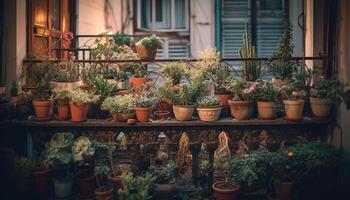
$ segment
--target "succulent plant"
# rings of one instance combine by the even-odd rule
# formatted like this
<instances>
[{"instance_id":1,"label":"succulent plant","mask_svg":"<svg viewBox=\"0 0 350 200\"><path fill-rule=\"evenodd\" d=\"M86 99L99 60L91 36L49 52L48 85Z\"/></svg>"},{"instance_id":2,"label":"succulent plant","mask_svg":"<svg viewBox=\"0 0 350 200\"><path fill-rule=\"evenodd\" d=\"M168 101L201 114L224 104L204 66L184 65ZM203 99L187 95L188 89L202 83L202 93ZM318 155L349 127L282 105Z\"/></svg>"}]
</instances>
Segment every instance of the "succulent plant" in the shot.
<instances>
[{"instance_id":1,"label":"succulent plant","mask_svg":"<svg viewBox=\"0 0 350 200\"><path fill-rule=\"evenodd\" d=\"M127 34L119 32L117 32L114 37L114 40L115 44L122 45L130 45L132 40L132 38Z\"/></svg>"},{"instance_id":2,"label":"succulent plant","mask_svg":"<svg viewBox=\"0 0 350 200\"><path fill-rule=\"evenodd\" d=\"M197 103L198 107L213 107L220 106L221 104L219 99L217 98L219 97L213 96L204 96L204 97L200 99Z\"/></svg>"},{"instance_id":3,"label":"succulent plant","mask_svg":"<svg viewBox=\"0 0 350 200\"><path fill-rule=\"evenodd\" d=\"M101 105L101 109L109 111L111 113L132 113L134 109L135 105L135 99L133 96L129 95L121 96L122 95L118 95L113 97L108 97L103 101Z\"/></svg>"},{"instance_id":4,"label":"succulent plant","mask_svg":"<svg viewBox=\"0 0 350 200\"><path fill-rule=\"evenodd\" d=\"M150 35L152 36L145 37L140 40L136 43L136 46L142 45L148 48L153 48L151 47L158 48L162 48L163 44L161 39L154 34Z\"/></svg>"},{"instance_id":5,"label":"succulent plant","mask_svg":"<svg viewBox=\"0 0 350 200\"><path fill-rule=\"evenodd\" d=\"M172 62L170 63L169 63L164 66L162 66L161 70L161 74L163 75L170 80L171 80L172 84L177 85L175 84L179 84L181 79L186 73L186 63L180 62Z\"/></svg>"},{"instance_id":6,"label":"succulent plant","mask_svg":"<svg viewBox=\"0 0 350 200\"><path fill-rule=\"evenodd\" d=\"M101 76L97 76L93 79L92 80L92 88L94 92L95 95L99 95L103 98L110 96L112 92L116 90L117 86L114 84L112 84L108 83L106 79L105 79Z\"/></svg>"},{"instance_id":7,"label":"succulent plant","mask_svg":"<svg viewBox=\"0 0 350 200\"><path fill-rule=\"evenodd\" d=\"M83 91L72 91L71 96L71 101L77 103L93 103L97 102L100 98L100 96L98 95L93 95Z\"/></svg>"},{"instance_id":8,"label":"succulent plant","mask_svg":"<svg viewBox=\"0 0 350 200\"><path fill-rule=\"evenodd\" d=\"M136 107L152 107L154 105L156 98L154 97L140 96L140 97L136 99Z\"/></svg>"},{"instance_id":9,"label":"succulent plant","mask_svg":"<svg viewBox=\"0 0 350 200\"><path fill-rule=\"evenodd\" d=\"M71 98L71 91L66 89L55 89L51 92L53 93L52 96L53 99L56 100L59 105L68 105Z\"/></svg>"}]
</instances>

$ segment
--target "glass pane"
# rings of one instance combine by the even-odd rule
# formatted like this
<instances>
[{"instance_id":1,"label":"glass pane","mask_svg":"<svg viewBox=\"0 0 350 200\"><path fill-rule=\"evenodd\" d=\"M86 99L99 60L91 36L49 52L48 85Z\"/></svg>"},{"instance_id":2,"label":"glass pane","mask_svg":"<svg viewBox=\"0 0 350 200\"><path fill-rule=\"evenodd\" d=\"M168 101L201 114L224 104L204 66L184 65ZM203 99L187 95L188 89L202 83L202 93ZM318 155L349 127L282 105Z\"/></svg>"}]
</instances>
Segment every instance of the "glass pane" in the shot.
<instances>
[{"instance_id":1,"label":"glass pane","mask_svg":"<svg viewBox=\"0 0 350 200\"><path fill-rule=\"evenodd\" d=\"M50 16L51 24L51 28L56 30L60 30L60 0L54 0L50 2L51 8L50 7L51 11Z\"/></svg>"},{"instance_id":2,"label":"glass pane","mask_svg":"<svg viewBox=\"0 0 350 200\"><path fill-rule=\"evenodd\" d=\"M175 0L175 28L178 29L185 29L186 27L186 11L185 0Z\"/></svg>"},{"instance_id":3,"label":"glass pane","mask_svg":"<svg viewBox=\"0 0 350 200\"><path fill-rule=\"evenodd\" d=\"M150 29L151 27L152 12L152 8L151 3L152 5L152 0L141 0L141 6L140 4L141 14L140 18L141 22L141 28L143 28Z\"/></svg>"},{"instance_id":4,"label":"glass pane","mask_svg":"<svg viewBox=\"0 0 350 200\"><path fill-rule=\"evenodd\" d=\"M156 21L158 22L162 22L163 16L163 9L162 11L163 7L163 1L161 0L156 0Z\"/></svg>"},{"instance_id":5,"label":"glass pane","mask_svg":"<svg viewBox=\"0 0 350 200\"><path fill-rule=\"evenodd\" d=\"M259 6L261 10L278 10L282 9L282 1L278 0L277 1L275 0L259 0L259 2L260 6Z\"/></svg>"},{"instance_id":6,"label":"glass pane","mask_svg":"<svg viewBox=\"0 0 350 200\"><path fill-rule=\"evenodd\" d=\"M156 12L156 28L159 29L170 29L171 27L171 0L158 0L156 1L156 5L155 7L157 8L155 12ZM162 16L158 18L158 15ZM159 3L160 2L162 3ZM159 13L161 14L158 14Z\"/></svg>"}]
</instances>

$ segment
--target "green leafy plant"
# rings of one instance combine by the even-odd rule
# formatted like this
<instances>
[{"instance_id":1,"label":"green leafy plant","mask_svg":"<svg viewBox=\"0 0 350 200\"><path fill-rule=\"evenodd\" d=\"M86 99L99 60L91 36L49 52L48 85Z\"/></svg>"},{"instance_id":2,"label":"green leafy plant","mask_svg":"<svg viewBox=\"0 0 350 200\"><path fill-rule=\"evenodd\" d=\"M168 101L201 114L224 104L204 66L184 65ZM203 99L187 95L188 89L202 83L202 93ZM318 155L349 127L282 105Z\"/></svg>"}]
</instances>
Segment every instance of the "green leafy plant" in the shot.
<instances>
[{"instance_id":1,"label":"green leafy plant","mask_svg":"<svg viewBox=\"0 0 350 200\"><path fill-rule=\"evenodd\" d=\"M96 167L95 165L94 173L96 178L96 182L99 190L104 191L105 191L110 188L110 187L107 180L106 179L107 175L110 171L110 168L106 165L97 165Z\"/></svg>"},{"instance_id":2,"label":"green leafy plant","mask_svg":"<svg viewBox=\"0 0 350 200\"><path fill-rule=\"evenodd\" d=\"M200 99L197 103L198 107L216 107L221 105L220 100L219 101L218 97L214 96L204 96L204 97Z\"/></svg>"},{"instance_id":3,"label":"green leafy plant","mask_svg":"<svg viewBox=\"0 0 350 200\"><path fill-rule=\"evenodd\" d=\"M246 80L239 77L231 78L230 76L226 81L225 88L232 93L233 97L232 99L236 101L246 101L255 100L256 83L251 82L247 82Z\"/></svg>"},{"instance_id":4,"label":"green leafy plant","mask_svg":"<svg viewBox=\"0 0 350 200\"><path fill-rule=\"evenodd\" d=\"M93 156L95 151L91 142L88 137L83 136L79 136L74 142L72 146L72 156L74 161L79 163L81 165L85 165L84 161Z\"/></svg>"},{"instance_id":5,"label":"green leafy plant","mask_svg":"<svg viewBox=\"0 0 350 200\"><path fill-rule=\"evenodd\" d=\"M128 78L128 76L125 72L121 71L117 71L112 74L112 75L115 81L116 80L118 82L122 82L127 80Z\"/></svg>"},{"instance_id":6,"label":"green leafy plant","mask_svg":"<svg viewBox=\"0 0 350 200\"><path fill-rule=\"evenodd\" d=\"M77 103L95 103L101 98L97 95L93 95L83 91L72 91L71 96L71 101Z\"/></svg>"},{"instance_id":7,"label":"green leafy plant","mask_svg":"<svg viewBox=\"0 0 350 200\"><path fill-rule=\"evenodd\" d=\"M132 113L134 109L135 105L135 99L133 96L129 95L121 96L122 95L118 95L113 97L108 97L102 102L101 109L109 111L111 113Z\"/></svg>"},{"instance_id":8,"label":"green leafy plant","mask_svg":"<svg viewBox=\"0 0 350 200\"><path fill-rule=\"evenodd\" d=\"M134 106L139 107L152 107L154 105L156 98L154 97L141 96L137 98L135 102L136 105Z\"/></svg>"},{"instance_id":9,"label":"green leafy plant","mask_svg":"<svg viewBox=\"0 0 350 200\"><path fill-rule=\"evenodd\" d=\"M247 81L255 81L260 78L261 70L261 65L259 61L251 60L249 61L243 61L241 62L242 66L242 78L243 78ZM255 58L256 56L255 48L252 44L251 46L248 35L248 28L246 23L245 25L245 32L243 36L243 46L241 50L239 50L239 54L241 58Z\"/></svg>"},{"instance_id":10,"label":"green leafy plant","mask_svg":"<svg viewBox=\"0 0 350 200\"><path fill-rule=\"evenodd\" d=\"M79 80L79 66L74 61L70 60L66 61L62 61L56 64L52 67L49 69L51 69L50 73L52 73L52 79L53 81L62 82L75 82Z\"/></svg>"},{"instance_id":11,"label":"green leafy plant","mask_svg":"<svg viewBox=\"0 0 350 200\"><path fill-rule=\"evenodd\" d=\"M227 91L225 87L225 81L230 75L230 71L229 67L225 65L226 66L219 67L215 72L212 77L213 77L215 89L215 93L219 94L223 94L227 93Z\"/></svg>"},{"instance_id":12,"label":"green leafy plant","mask_svg":"<svg viewBox=\"0 0 350 200\"><path fill-rule=\"evenodd\" d=\"M31 104L31 103L33 99L33 93L32 95L31 91L25 92L27 91L20 91L18 94L17 98L17 102L15 103L20 104Z\"/></svg>"},{"instance_id":13,"label":"green leafy plant","mask_svg":"<svg viewBox=\"0 0 350 200\"><path fill-rule=\"evenodd\" d=\"M287 87L282 88L280 91L280 93L283 99L293 101L301 100L305 100L307 97L307 92L305 90L301 90L297 88L293 87L293 85L292 84Z\"/></svg>"},{"instance_id":14,"label":"green leafy plant","mask_svg":"<svg viewBox=\"0 0 350 200\"><path fill-rule=\"evenodd\" d=\"M95 95L99 95L100 97L105 98L111 95L112 92L116 90L116 86L117 85L108 83L106 79L105 80L102 76L98 76L93 79L92 80L92 88L94 92Z\"/></svg>"},{"instance_id":15,"label":"green leafy plant","mask_svg":"<svg viewBox=\"0 0 350 200\"><path fill-rule=\"evenodd\" d=\"M122 45L130 45L132 40L132 38L127 34L119 32L117 32L114 37L114 40L115 44Z\"/></svg>"},{"instance_id":16,"label":"green leafy plant","mask_svg":"<svg viewBox=\"0 0 350 200\"><path fill-rule=\"evenodd\" d=\"M161 70L161 74L163 75L172 82L173 85L176 85L180 83L181 79L185 74L186 76L186 63L182 62L173 62L169 63L164 66L162 66Z\"/></svg>"},{"instance_id":17,"label":"green leafy plant","mask_svg":"<svg viewBox=\"0 0 350 200\"><path fill-rule=\"evenodd\" d=\"M223 187L234 188L236 186L236 182L233 182L236 180L232 180L230 176L230 163L228 158L223 157L219 156L214 159L214 163L213 166L214 170L218 170L218 171L222 172L225 178L225 185L224 183Z\"/></svg>"},{"instance_id":18,"label":"green leafy plant","mask_svg":"<svg viewBox=\"0 0 350 200\"><path fill-rule=\"evenodd\" d=\"M124 69L123 70L127 72L129 72L134 75L135 78L142 78L146 76L147 76L148 73L147 70L146 66L138 63L134 63L132 64L124 65Z\"/></svg>"},{"instance_id":19,"label":"green leafy plant","mask_svg":"<svg viewBox=\"0 0 350 200\"><path fill-rule=\"evenodd\" d=\"M255 93L257 102L258 101L271 102L275 102L278 100L279 90L280 89L275 88L270 82L262 81L260 82L258 82L256 86L256 91Z\"/></svg>"},{"instance_id":20,"label":"green leafy plant","mask_svg":"<svg viewBox=\"0 0 350 200\"><path fill-rule=\"evenodd\" d=\"M54 134L50 141L46 144L46 153L47 159L51 160L56 164L69 164L72 160L72 148L74 140L74 136L72 133L66 132L59 132L55 134Z\"/></svg>"},{"instance_id":21,"label":"green leafy plant","mask_svg":"<svg viewBox=\"0 0 350 200\"><path fill-rule=\"evenodd\" d=\"M165 184L174 183L175 181L175 172L176 166L174 161L169 161L169 162L165 168L163 169L158 170L160 169L154 170L152 173L153 178L154 176L154 182L158 184Z\"/></svg>"},{"instance_id":22,"label":"green leafy plant","mask_svg":"<svg viewBox=\"0 0 350 200\"><path fill-rule=\"evenodd\" d=\"M135 176L130 172L124 172L122 175L122 181L123 187L123 188L118 190L118 199L125 200L147 200L151 197L149 192L150 186L154 179L151 175L151 174L147 173L143 176Z\"/></svg>"},{"instance_id":23,"label":"green leafy plant","mask_svg":"<svg viewBox=\"0 0 350 200\"><path fill-rule=\"evenodd\" d=\"M52 97L56 102L57 100L58 105L68 105L71 98L71 91L66 89L53 89L52 93Z\"/></svg>"},{"instance_id":24,"label":"green leafy plant","mask_svg":"<svg viewBox=\"0 0 350 200\"><path fill-rule=\"evenodd\" d=\"M162 40L154 34L150 35L152 36L145 37L140 40L136 43L136 46L142 45L146 47L147 48L153 48L151 47L158 48L162 48L163 46Z\"/></svg>"}]
</instances>

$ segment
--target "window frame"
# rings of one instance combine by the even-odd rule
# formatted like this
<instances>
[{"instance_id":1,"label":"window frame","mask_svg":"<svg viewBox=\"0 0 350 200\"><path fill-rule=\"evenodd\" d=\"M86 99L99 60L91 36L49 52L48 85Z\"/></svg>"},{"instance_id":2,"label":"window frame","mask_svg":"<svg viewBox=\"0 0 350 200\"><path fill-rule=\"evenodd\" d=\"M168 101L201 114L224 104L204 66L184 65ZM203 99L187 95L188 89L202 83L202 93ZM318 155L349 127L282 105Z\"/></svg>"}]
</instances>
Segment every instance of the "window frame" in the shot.
<instances>
[{"instance_id":1,"label":"window frame","mask_svg":"<svg viewBox=\"0 0 350 200\"><path fill-rule=\"evenodd\" d=\"M175 19L176 19L175 14L175 0L170 0L171 10L171 28L167 29L162 28L157 30L156 26L157 22L156 21L156 0L151 0L152 12L151 14L152 18L151 23L151 27L150 29L146 28L142 28L141 21L141 1L143 0L136 0L136 13L135 11L136 17L136 30L143 32L188 32L189 30L189 17L190 13L189 8L189 0L184 0L185 2L185 28L176 28L176 24Z\"/></svg>"}]
</instances>

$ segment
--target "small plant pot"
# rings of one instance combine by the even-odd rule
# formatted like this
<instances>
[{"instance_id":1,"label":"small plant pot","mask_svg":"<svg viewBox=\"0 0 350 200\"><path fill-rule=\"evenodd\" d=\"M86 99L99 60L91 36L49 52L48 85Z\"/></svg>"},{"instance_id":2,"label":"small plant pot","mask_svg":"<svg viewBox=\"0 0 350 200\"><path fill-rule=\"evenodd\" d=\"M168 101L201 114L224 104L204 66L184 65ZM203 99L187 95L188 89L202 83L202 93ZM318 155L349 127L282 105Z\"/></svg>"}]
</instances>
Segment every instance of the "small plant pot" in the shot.
<instances>
[{"instance_id":1,"label":"small plant pot","mask_svg":"<svg viewBox=\"0 0 350 200\"><path fill-rule=\"evenodd\" d=\"M156 199L164 200L173 199L174 195L175 195L176 185L175 183L171 183L167 184L154 184L153 186L155 200Z\"/></svg>"},{"instance_id":2,"label":"small plant pot","mask_svg":"<svg viewBox=\"0 0 350 200\"><path fill-rule=\"evenodd\" d=\"M62 89L73 90L79 87L79 81L75 82L60 82L52 81L51 83L53 88L56 89Z\"/></svg>"},{"instance_id":3,"label":"small plant pot","mask_svg":"<svg viewBox=\"0 0 350 200\"><path fill-rule=\"evenodd\" d=\"M72 196L73 188L73 180L71 179L62 180L58 180L54 179L53 181L54 185L54 189L55 197L59 199L70 197Z\"/></svg>"},{"instance_id":4,"label":"small plant pot","mask_svg":"<svg viewBox=\"0 0 350 200\"><path fill-rule=\"evenodd\" d=\"M231 109L231 113L234 117L235 119L240 120L247 120L251 118L253 113L254 107L254 101L237 101L229 100L229 104Z\"/></svg>"},{"instance_id":5,"label":"small plant pot","mask_svg":"<svg viewBox=\"0 0 350 200\"><path fill-rule=\"evenodd\" d=\"M146 85L147 83L152 81L152 79L151 78L141 77L143 78L139 78L131 77L133 78L129 78L129 84L131 88L135 89L140 88Z\"/></svg>"},{"instance_id":6,"label":"small plant pot","mask_svg":"<svg viewBox=\"0 0 350 200\"><path fill-rule=\"evenodd\" d=\"M228 102L230 100L231 96L231 94L222 94L218 93L214 95L217 96L221 103L222 107L222 109L221 116L226 117L228 117L230 114L230 106Z\"/></svg>"},{"instance_id":7,"label":"small plant pot","mask_svg":"<svg viewBox=\"0 0 350 200\"><path fill-rule=\"evenodd\" d=\"M240 187L238 186L230 188L224 187L225 181L216 181L212 186L216 200L234 200L238 199L238 194Z\"/></svg>"},{"instance_id":8,"label":"small plant pot","mask_svg":"<svg viewBox=\"0 0 350 200\"><path fill-rule=\"evenodd\" d=\"M327 118L329 115L331 111L332 105L331 101L325 99L310 97L310 102L311 108L313 115L317 118Z\"/></svg>"},{"instance_id":9,"label":"small plant pot","mask_svg":"<svg viewBox=\"0 0 350 200\"><path fill-rule=\"evenodd\" d=\"M49 192L50 178L49 178L51 170L49 169L45 170L36 170L32 172L32 174L34 178L35 186L36 190L40 196L44 196Z\"/></svg>"},{"instance_id":10,"label":"small plant pot","mask_svg":"<svg viewBox=\"0 0 350 200\"><path fill-rule=\"evenodd\" d=\"M166 101L159 101L156 105L156 109L159 111L168 111L171 116L175 115L174 114L173 112L173 108L172 104L171 104Z\"/></svg>"},{"instance_id":11,"label":"small plant pot","mask_svg":"<svg viewBox=\"0 0 350 200\"><path fill-rule=\"evenodd\" d=\"M282 182L278 180L274 180L274 184L275 194L276 199L292 199L293 189L293 183L291 182Z\"/></svg>"},{"instance_id":12,"label":"small plant pot","mask_svg":"<svg viewBox=\"0 0 350 200\"><path fill-rule=\"evenodd\" d=\"M149 60L154 60L156 56L157 50L157 48L153 47L146 47L143 45L137 45L136 48L137 53L140 60L148 61Z\"/></svg>"},{"instance_id":13,"label":"small plant pot","mask_svg":"<svg viewBox=\"0 0 350 200\"><path fill-rule=\"evenodd\" d=\"M153 115L155 115L157 120L164 121L168 119L169 117L169 111L157 111L153 113L155 114Z\"/></svg>"},{"instance_id":14,"label":"small plant pot","mask_svg":"<svg viewBox=\"0 0 350 200\"><path fill-rule=\"evenodd\" d=\"M152 107L135 107L136 119L141 122L148 122L150 118L152 111Z\"/></svg>"},{"instance_id":15,"label":"small plant pot","mask_svg":"<svg viewBox=\"0 0 350 200\"><path fill-rule=\"evenodd\" d=\"M89 103L71 102L70 101L71 117L71 121L76 122L82 122L87 120L87 115L89 107Z\"/></svg>"},{"instance_id":16,"label":"small plant pot","mask_svg":"<svg viewBox=\"0 0 350 200\"><path fill-rule=\"evenodd\" d=\"M135 117L135 113L112 113L112 117L115 121L120 122L125 122L129 119L134 119Z\"/></svg>"},{"instance_id":17,"label":"small plant pot","mask_svg":"<svg viewBox=\"0 0 350 200\"><path fill-rule=\"evenodd\" d=\"M52 101L47 100L41 101L33 100L33 104L35 112L36 119L42 121L50 119L51 117L50 115L52 111L51 112L52 106Z\"/></svg>"},{"instance_id":18,"label":"small plant pot","mask_svg":"<svg viewBox=\"0 0 350 200\"><path fill-rule=\"evenodd\" d=\"M68 120L70 117L71 112L70 111L70 106L68 105L58 105L57 108L58 116L57 114L57 119L60 120Z\"/></svg>"},{"instance_id":19,"label":"small plant pot","mask_svg":"<svg viewBox=\"0 0 350 200\"><path fill-rule=\"evenodd\" d=\"M112 171L111 173L109 173L107 177L108 179L114 186L115 191L119 191L117 190L120 189L123 187L122 180L122 176L120 175L116 175L116 177Z\"/></svg>"},{"instance_id":20,"label":"small plant pot","mask_svg":"<svg viewBox=\"0 0 350 200\"><path fill-rule=\"evenodd\" d=\"M95 196L96 200L111 200L113 196L113 188L109 188L104 190L98 188L98 189L95 190Z\"/></svg>"},{"instance_id":21,"label":"small plant pot","mask_svg":"<svg viewBox=\"0 0 350 200\"><path fill-rule=\"evenodd\" d=\"M259 116L260 119L271 120L269 119L274 119L276 115L275 112L276 103L274 102L267 102L259 101L258 100L257 105Z\"/></svg>"},{"instance_id":22,"label":"small plant pot","mask_svg":"<svg viewBox=\"0 0 350 200\"><path fill-rule=\"evenodd\" d=\"M80 194L80 195L85 196L89 196L94 195L94 192L96 188L96 180L95 176L94 176L92 171L88 170L84 170L80 172L79 171L78 178L78 183Z\"/></svg>"},{"instance_id":23,"label":"small plant pot","mask_svg":"<svg viewBox=\"0 0 350 200\"><path fill-rule=\"evenodd\" d=\"M304 100L295 100L297 101L284 100L283 103L284 103L286 119L292 121L299 121L303 119L302 115L303 113L304 104Z\"/></svg>"},{"instance_id":24,"label":"small plant pot","mask_svg":"<svg viewBox=\"0 0 350 200\"><path fill-rule=\"evenodd\" d=\"M197 107L197 111L200 119L202 121L217 121L219 119L222 108L221 106L216 106L218 107L209 107L205 108L203 107L201 108Z\"/></svg>"},{"instance_id":25,"label":"small plant pot","mask_svg":"<svg viewBox=\"0 0 350 200\"><path fill-rule=\"evenodd\" d=\"M173 109L176 120L181 121L188 121L192 119L192 116L196 106L194 105L173 105Z\"/></svg>"}]
</instances>

